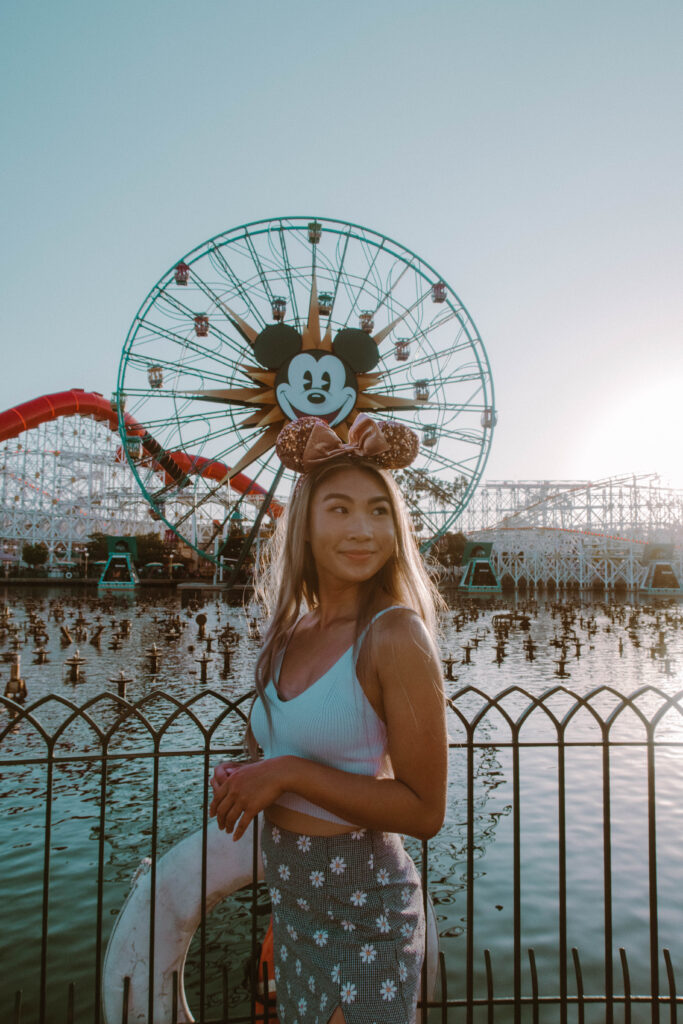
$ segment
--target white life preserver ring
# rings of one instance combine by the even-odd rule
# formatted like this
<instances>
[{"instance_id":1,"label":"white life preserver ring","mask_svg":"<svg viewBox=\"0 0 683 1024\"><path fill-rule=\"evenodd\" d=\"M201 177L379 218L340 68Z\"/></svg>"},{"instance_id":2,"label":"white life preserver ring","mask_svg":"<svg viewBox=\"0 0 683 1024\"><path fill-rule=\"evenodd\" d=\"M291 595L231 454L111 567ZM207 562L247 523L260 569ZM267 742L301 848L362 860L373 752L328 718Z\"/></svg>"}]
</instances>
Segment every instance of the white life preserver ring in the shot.
<instances>
[{"instance_id":1,"label":"white life preserver ring","mask_svg":"<svg viewBox=\"0 0 683 1024\"><path fill-rule=\"evenodd\" d=\"M63 576L67 579L72 579L73 575L74 574L70 571L66 571Z\"/></svg>"},{"instance_id":2,"label":"white life preserver ring","mask_svg":"<svg viewBox=\"0 0 683 1024\"><path fill-rule=\"evenodd\" d=\"M203 830L199 829L170 849L157 863L156 876L154 988L154 1024L170 1024L172 1017L174 971L178 977L177 1024L191 1024L194 1020L185 996L183 972L190 943L201 920L201 875ZM151 889L151 859L143 858L133 878L130 892L117 917L104 958L102 982L102 1004L105 1024L118 1024L122 1019L125 978L129 978L127 1022L131 1024L147 1024L148 1014L150 895ZM206 891L206 914L223 899L252 882L253 836L251 827L238 842L212 824L207 828ZM428 898L427 931L427 976L430 999L435 991L438 970L438 934L434 910ZM259 843L257 879L264 879Z\"/></svg>"}]
</instances>

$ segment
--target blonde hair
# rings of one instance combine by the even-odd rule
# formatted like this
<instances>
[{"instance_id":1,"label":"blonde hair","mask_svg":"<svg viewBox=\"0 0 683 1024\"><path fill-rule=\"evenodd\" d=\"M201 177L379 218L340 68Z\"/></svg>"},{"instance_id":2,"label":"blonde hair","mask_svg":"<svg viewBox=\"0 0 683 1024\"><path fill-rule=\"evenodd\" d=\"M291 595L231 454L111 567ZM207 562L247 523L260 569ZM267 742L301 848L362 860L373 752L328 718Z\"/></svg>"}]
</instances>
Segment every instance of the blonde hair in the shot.
<instances>
[{"instance_id":1,"label":"blonde hair","mask_svg":"<svg viewBox=\"0 0 683 1024\"><path fill-rule=\"evenodd\" d=\"M358 653L360 635L387 596L392 604L400 604L417 612L434 640L437 634L437 613L447 606L426 570L415 540L409 514L398 486L390 472L365 459L352 460L343 456L326 463L315 472L302 475L287 507L263 552L256 570L255 595L265 611L268 622L261 651L255 667L255 685L258 696L262 699L269 723L271 719L265 688L274 675L275 663L285 644L285 637L300 616L304 604L309 611L319 604L318 576L311 548L306 538L311 503L318 487L330 474L340 469L352 468L371 473L380 480L386 489L394 525L394 550L385 565L363 586L354 636L354 659ZM245 737L249 752L255 757L257 748L249 727Z\"/></svg>"}]
</instances>

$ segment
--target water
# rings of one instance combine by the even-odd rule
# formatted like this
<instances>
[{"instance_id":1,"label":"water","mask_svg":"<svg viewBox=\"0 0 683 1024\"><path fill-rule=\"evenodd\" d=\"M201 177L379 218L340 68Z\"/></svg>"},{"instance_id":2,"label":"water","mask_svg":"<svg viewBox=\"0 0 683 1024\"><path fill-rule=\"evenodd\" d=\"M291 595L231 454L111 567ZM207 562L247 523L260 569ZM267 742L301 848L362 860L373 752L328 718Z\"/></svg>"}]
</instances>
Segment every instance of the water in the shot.
<instances>
[{"instance_id":1,"label":"water","mask_svg":"<svg viewBox=\"0 0 683 1024\"><path fill-rule=\"evenodd\" d=\"M535 698L557 687L518 729L521 744L520 759L522 949L535 948L541 994L558 993L558 885L559 881L557 735L563 715L599 686L626 693L650 686L634 704L648 719L682 686L683 633L679 608L641 613L638 629L629 629L630 608L624 605L616 618L599 605L585 606L573 626L582 643L578 659L570 643L563 678L555 676L560 619L543 606L531 620L529 631L536 645L535 661L527 661L523 644L529 632L510 632L503 661L497 663L491 609L457 629L450 614L442 618L442 652L455 655L457 680L445 685L453 703L448 717L451 740L448 811L442 831L430 844L429 888L437 912L451 995L464 995L467 879L467 760L464 722L480 712L474 742L490 744L474 752L474 942L477 991L485 994L484 949L490 949L497 993L513 991L513 806L511 728ZM127 700L148 699L144 714L158 728L176 708L168 698L154 696L158 689L183 702L199 696L192 709L200 725L181 714L159 739L159 770L158 853L201 826L204 791L204 754L174 755L175 750L204 750L203 732L224 708L223 697L236 701L249 690L260 642L249 638L246 610L212 602L204 608L208 631L214 635L228 624L240 635L230 676L221 678L222 656L213 652L206 687L199 684L197 624L182 610L176 593L158 594L119 599L100 614L105 628L100 652L86 642L79 644L86 661L80 683L67 682L64 661L75 649L60 646L58 623L48 622L48 664L31 665L32 640L22 650L22 671L35 709L35 719L53 738L56 762L53 781L48 954L48 1022L65 1020L67 981L76 981L76 1019L92 1020L98 855L102 836L104 888L102 934L105 942L139 860L151 852L153 758L110 760L105 815L101 820L99 754L103 736L120 714L111 681L122 668L131 679ZM25 1021L37 1020L45 816L45 767L28 764L7 766L8 762L46 756L46 739L27 722L2 737L3 780L0 791L0 839L4 856L0 1019L9 1019L16 988L24 989ZM627 947L633 991L649 992L648 814L646 749L646 726L628 706L616 716L609 735L625 744L611 749L613 947ZM580 948L586 992L603 992L603 914L602 749L578 744L600 739L600 724L582 707L566 727L567 945ZM683 900L679 870L683 809L683 729L677 708L657 728L656 774L660 948L669 945L679 978L683 978ZM210 1002L218 1006L221 963L231 964L231 1011L245 1012L245 972L250 940L250 894L244 891L231 897L211 915L208 925L208 975ZM49 600L66 600L67 624L77 617L77 591L7 591L21 638L29 601L44 602L40 613L45 619ZM144 723L129 721L115 731L108 752L154 751L154 738ZM242 722L231 714L210 739L217 753L240 742ZM185 974L190 1005L197 1011L199 941L194 938ZM620 699L606 688L589 702L603 722L620 708ZM164 642L164 619L179 614L185 625L180 641ZM123 617L131 620L131 633L118 650L109 650L109 640ZM161 649L160 673L152 677L145 652L155 641ZM69 724L71 708L92 700L90 728L79 718ZM462 646L479 637L469 665L462 664ZM265 928L269 911L264 891L259 891L259 914ZM420 844L408 838L407 847L419 863ZM92 629L98 610L82 605ZM525 951L522 986L531 991ZM557 1008L551 1008L542 1020L557 1020ZM621 985L617 954L615 961L617 988Z\"/></svg>"}]
</instances>

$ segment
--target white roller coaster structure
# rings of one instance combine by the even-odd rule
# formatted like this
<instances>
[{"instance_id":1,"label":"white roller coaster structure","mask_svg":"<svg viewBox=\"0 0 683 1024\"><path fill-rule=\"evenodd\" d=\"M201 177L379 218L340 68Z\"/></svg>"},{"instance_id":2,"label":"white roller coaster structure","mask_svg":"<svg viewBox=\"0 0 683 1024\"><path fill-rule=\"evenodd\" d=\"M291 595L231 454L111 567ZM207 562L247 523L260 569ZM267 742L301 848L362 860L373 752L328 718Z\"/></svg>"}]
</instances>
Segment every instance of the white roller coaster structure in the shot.
<instances>
[{"instance_id":1,"label":"white roller coaster structure","mask_svg":"<svg viewBox=\"0 0 683 1024\"><path fill-rule=\"evenodd\" d=\"M147 506L125 460L121 461L120 440L105 423L90 417L73 416L42 423L0 444L0 536L7 546L19 551L23 543L45 543L50 554L50 563L73 559L90 534L97 532L119 535L149 532L156 527L147 514Z\"/></svg>"},{"instance_id":2,"label":"white roller coaster structure","mask_svg":"<svg viewBox=\"0 0 683 1024\"><path fill-rule=\"evenodd\" d=\"M629 589L640 589L646 584L649 568L648 557L654 544L672 545L670 562L679 581L683 578L683 492L660 486L658 474L642 474L612 477L597 481L489 481L479 489L457 526L470 538L493 541L492 563L499 577L520 584L589 587L599 584L608 589L623 586Z\"/></svg>"},{"instance_id":3,"label":"white roller coaster structure","mask_svg":"<svg viewBox=\"0 0 683 1024\"><path fill-rule=\"evenodd\" d=\"M666 542L674 545L674 563L683 579L683 492L662 487L656 474L613 477L598 481L489 481L479 488L457 525L471 539L494 540L493 559L497 574L518 583L589 586L598 581L608 588L621 584L635 588L642 586L648 569L642 558L647 543ZM95 416L81 413L56 415L26 429L10 425L0 443L0 541L16 558L24 542L46 544L52 563L73 559L91 533L130 534L161 530L163 524L156 524L121 451L121 439L100 412ZM198 521L196 529L209 540L214 520ZM17 409L0 415L0 429L4 420L16 421ZM192 514L192 488L186 496L187 516ZM16 408L24 410L45 398ZM76 401L87 394L75 391Z\"/></svg>"}]
</instances>

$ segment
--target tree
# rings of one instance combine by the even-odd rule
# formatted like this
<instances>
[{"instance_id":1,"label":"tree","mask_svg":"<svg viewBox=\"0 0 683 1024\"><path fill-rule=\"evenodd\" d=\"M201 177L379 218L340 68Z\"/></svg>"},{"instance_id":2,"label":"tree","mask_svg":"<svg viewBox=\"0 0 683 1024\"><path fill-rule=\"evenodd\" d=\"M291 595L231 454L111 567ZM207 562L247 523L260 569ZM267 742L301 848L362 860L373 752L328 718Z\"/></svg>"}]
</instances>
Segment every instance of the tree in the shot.
<instances>
[{"instance_id":1,"label":"tree","mask_svg":"<svg viewBox=\"0 0 683 1024\"><path fill-rule=\"evenodd\" d=\"M43 565L47 562L49 554L47 547L43 543L35 544L25 543L22 548L22 560L28 564L32 568Z\"/></svg>"},{"instance_id":2,"label":"tree","mask_svg":"<svg viewBox=\"0 0 683 1024\"><path fill-rule=\"evenodd\" d=\"M165 553L164 543L157 533L149 532L135 535L137 547L137 556L135 560L137 565L142 565L152 562L163 562ZM107 534L96 532L91 534L87 543L88 554L91 562L107 560L108 554Z\"/></svg>"},{"instance_id":3,"label":"tree","mask_svg":"<svg viewBox=\"0 0 683 1024\"><path fill-rule=\"evenodd\" d=\"M108 553L106 535L101 532L95 532L90 535L86 545L90 562L105 561Z\"/></svg>"},{"instance_id":4,"label":"tree","mask_svg":"<svg viewBox=\"0 0 683 1024\"><path fill-rule=\"evenodd\" d=\"M467 479L463 477L456 477L452 482L430 476L425 470L408 468L393 475L408 503L417 502L422 496L428 496L434 504L442 508L458 504L467 485Z\"/></svg>"},{"instance_id":5,"label":"tree","mask_svg":"<svg viewBox=\"0 0 683 1024\"><path fill-rule=\"evenodd\" d=\"M152 532L142 534L136 534L135 539L137 543L137 556L136 563L139 565L144 565L150 562L164 562L165 550L163 539L156 533Z\"/></svg>"},{"instance_id":6,"label":"tree","mask_svg":"<svg viewBox=\"0 0 683 1024\"><path fill-rule=\"evenodd\" d=\"M465 535L461 532L447 532L432 546L431 553L434 558L441 564L445 566L458 566L462 564L462 557L467 539Z\"/></svg>"}]
</instances>

